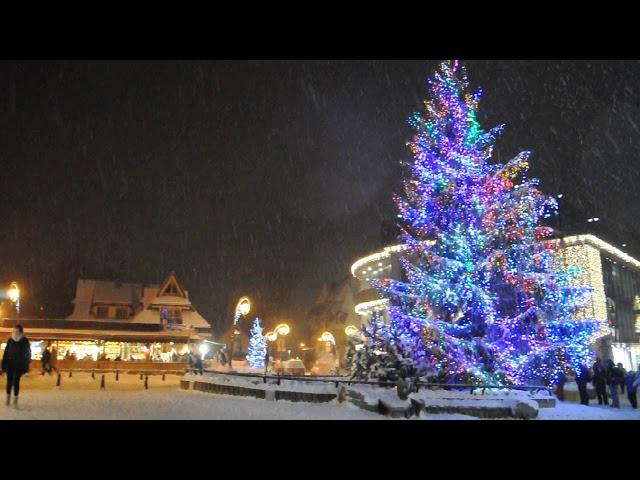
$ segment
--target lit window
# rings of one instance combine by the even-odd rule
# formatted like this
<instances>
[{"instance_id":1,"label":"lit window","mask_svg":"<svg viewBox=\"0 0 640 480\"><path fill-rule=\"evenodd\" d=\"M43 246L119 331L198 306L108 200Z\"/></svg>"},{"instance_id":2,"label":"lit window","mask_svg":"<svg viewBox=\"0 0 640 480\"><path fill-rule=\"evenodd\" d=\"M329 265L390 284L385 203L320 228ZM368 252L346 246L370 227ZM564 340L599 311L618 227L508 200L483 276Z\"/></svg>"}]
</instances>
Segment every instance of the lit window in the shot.
<instances>
[{"instance_id":1,"label":"lit window","mask_svg":"<svg viewBox=\"0 0 640 480\"><path fill-rule=\"evenodd\" d=\"M96 312L96 317L99 318L108 318L108 307L97 307Z\"/></svg>"}]
</instances>

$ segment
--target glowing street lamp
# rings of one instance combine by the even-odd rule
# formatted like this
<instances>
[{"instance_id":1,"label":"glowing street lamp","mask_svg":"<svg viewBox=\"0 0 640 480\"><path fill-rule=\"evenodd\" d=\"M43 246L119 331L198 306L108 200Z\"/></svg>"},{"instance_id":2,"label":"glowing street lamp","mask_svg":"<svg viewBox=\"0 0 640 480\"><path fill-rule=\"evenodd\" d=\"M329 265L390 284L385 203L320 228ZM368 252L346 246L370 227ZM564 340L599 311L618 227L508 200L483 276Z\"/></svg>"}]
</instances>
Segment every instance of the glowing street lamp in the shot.
<instances>
[{"instance_id":1,"label":"glowing street lamp","mask_svg":"<svg viewBox=\"0 0 640 480\"><path fill-rule=\"evenodd\" d=\"M277 336L278 341L276 346L279 353L280 365L281 369L283 365L283 353L286 348L285 343L285 337L290 333L290 327L286 323L282 323L277 325L274 330Z\"/></svg>"},{"instance_id":2,"label":"glowing street lamp","mask_svg":"<svg viewBox=\"0 0 640 480\"><path fill-rule=\"evenodd\" d=\"M7 290L7 294L11 302L15 304L17 313L19 316L20 306L20 291L17 282L12 282L8 291Z\"/></svg>"},{"instance_id":3,"label":"glowing street lamp","mask_svg":"<svg viewBox=\"0 0 640 480\"><path fill-rule=\"evenodd\" d=\"M249 298L245 296L241 298L238 302L236 307L235 312L234 324L237 324L241 316L245 316L249 313L251 305Z\"/></svg>"},{"instance_id":4,"label":"glowing street lamp","mask_svg":"<svg viewBox=\"0 0 640 480\"><path fill-rule=\"evenodd\" d=\"M359 329L353 325L347 325L344 330L347 337L352 337L358 334Z\"/></svg>"},{"instance_id":5,"label":"glowing street lamp","mask_svg":"<svg viewBox=\"0 0 640 480\"><path fill-rule=\"evenodd\" d=\"M232 340L231 345L229 363L230 369L232 366L234 348L236 343L240 344L240 330L236 327L241 317L245 317L249 313L251 305L250 301L248 297L244 296L245 297L241 297L236 306L234 316L233 328L234 328Z\"/></svg>"}]
</instances>

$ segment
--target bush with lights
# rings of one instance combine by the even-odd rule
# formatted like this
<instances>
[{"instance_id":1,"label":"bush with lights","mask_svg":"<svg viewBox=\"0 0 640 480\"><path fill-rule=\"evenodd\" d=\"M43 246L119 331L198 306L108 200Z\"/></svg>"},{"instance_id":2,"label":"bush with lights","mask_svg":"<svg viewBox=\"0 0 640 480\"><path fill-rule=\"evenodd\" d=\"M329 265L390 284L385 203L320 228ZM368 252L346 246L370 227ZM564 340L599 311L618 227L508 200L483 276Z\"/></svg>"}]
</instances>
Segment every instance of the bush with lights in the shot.
<instances>
[{"instance_id":1,"label":"bush with lights","mask_svg":"<svg viewBox=\"0 0 640 480\"><path fill-rule=\"evenodd\" d=\"M604 319L583 319L580 314L590 290L577 283L578 269L557 266L554 255L557 245L550 237L554 231L541 222L557 211L556 199L542 195L537 180L527 178L529 152L522 152L505 165L490 163L494 143L503 126L484 131L478 122L477 111L481 90L470 91L466 72L458 61L441 63L433 78L429 79L430 100L425 101L425 113L415 113L409 122L417 133L409 145L413 155L404 184L405 195L395 197L401 224L401 238L407 248L401 260L406 282L387 279L372 281L373 286L390 301L388 326L376 319L364 332L366 339L354 362L354 375L363 378L408 378L433 375L447 382L517 385L535 383L554 384L562 371L568 372L593 359L589 344L604 333Z\"/></svg>"},{"instance_id":2,"label":"bush with lights","mask_svg":"<svg viewBox=\"0 0 640 480\"><path fill-rule=\"evenodd\" d=\"M263 330L260 324L260 320L256 317L251 330L251 336L248 351L246 358L251 368L257 368L262 369L265 365L265 357L267 351L266 340L262 332Z\"/></svg>"}]
</instances>

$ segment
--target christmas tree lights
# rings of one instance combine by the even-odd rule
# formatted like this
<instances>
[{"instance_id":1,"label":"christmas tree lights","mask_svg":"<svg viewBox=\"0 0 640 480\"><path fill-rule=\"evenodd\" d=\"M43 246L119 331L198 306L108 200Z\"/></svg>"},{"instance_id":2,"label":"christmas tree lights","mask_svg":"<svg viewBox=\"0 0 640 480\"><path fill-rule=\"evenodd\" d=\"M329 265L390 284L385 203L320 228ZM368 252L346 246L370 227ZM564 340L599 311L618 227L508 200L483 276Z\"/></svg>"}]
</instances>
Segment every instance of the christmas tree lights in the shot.
<instances>
[{"instance_id":1,"label":"christmas tree lights","mask_svg":"<svg viewBox=\"0 0 640 480\"><path fill-rule=\"evenodd\" d=\"M251 368L256 368L263 369L265 365L266 349L266 342L265 337L262 333L263 330L260 324L260 320L256 317L250 333L251 335L249 346L246 358Z\"/></svg>"},{"instance_id":2,"label":"christmas tree lights","mask_svg":"<svg viewBox=\"0 0 640 480\"><path fill-rule=\"evenodd\" d=\"M605 318L584 318L580 315L590 295L590 289L578 282L579 270L573 267L558 267L553 257L559 245L550 239L554 230L540 223L558 211L555 198L544 196L538 188L538 180L527 178L530 152L522 152L505 165L490 163L493 145L503 126L484 131L478 121L477 110L482 91L472 92L464 69L458 61L443 62L429 82L430 99L425 102L425 113L415 113L408 122L417 133L408 145L413 155L404 184L405 196L395 196L404 249L401 264L407 280L375 279L370 282L389 302L390 321L386 326L376 320L365 332L365 346L359 350L354 362L354 374L361 377L368 367L377 371L369 376L380 378L390 365L419 376L433 375L450 382L513 385L533 383L553 384L563 371L567 373L592 360L589 344L605 332ZM375 350L375 357L365 358Z\"/></svg>"}]
</instances>

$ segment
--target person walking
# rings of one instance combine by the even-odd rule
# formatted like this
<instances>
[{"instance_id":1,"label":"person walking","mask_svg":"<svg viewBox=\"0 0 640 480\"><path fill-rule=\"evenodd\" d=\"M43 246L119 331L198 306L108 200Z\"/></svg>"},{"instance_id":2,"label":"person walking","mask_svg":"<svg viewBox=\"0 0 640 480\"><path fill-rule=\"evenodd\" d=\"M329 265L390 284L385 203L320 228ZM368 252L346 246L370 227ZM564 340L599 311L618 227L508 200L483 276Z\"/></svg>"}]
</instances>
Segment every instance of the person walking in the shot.
<instances>
[{"instance_id":1,"label":"person walking","mask_svg":"<svg viewBox=\"0 0 640 480\"><path fill-rule=\"evenodd\" d=\"M621 369L614 364L613 360L609 359L607 362L607 384L612 401L612 408L619 408L620 406L619 402L618 389L619 384L624 380L624 376Z\"/></svg>"},{"instance_id":2,"label":"person walking","mask_svg":"<svg viewBox=\"0 0 640 480\"><path fill-rule=\"evenodd\" d=\"M51 370L55 371L56 373L58 372L57 368L57 364L58 358L57 359L58 353L56 346L52 346L51 349L50 360L50 364Z\"/></svg>"},{"instance_id":3,"label":"person walking","mask_svg":"<svg viewBox=\"0 0 640 480\"><path fill-rule=\"evenodd\" d=\"M556 394L557 398L561 401L564 401L564 386L566 382L566 376L564 372L561 372L558 381L556 388Z\"/></svg>"},{"instance_id":4,"label":"person walking","mask_svg":"<svg viewBox=\"0 0 640 480\"><path fill-rule=\"evenodd\" d=\"M593 366L593 372L592 383L595 389L599 405L609 405L608 398L606 388L606 368L602 363L600 358L598 357L595 362Z\"/></svg>"},{"instance_id":5,"label":"person walking","mask_svg":"<svg viewBox=\"0 0 640 480\"><path fill-rule=\"evenodd\" d=\"M51 375L51 354L47 346L45 348L42 354L41 362L42 374L44 375L45 372Z\"/></svg>"},{"instance_id":6,"label":"person walking","mask_svg":"<svg viewBox=\"0 0 640 480\"><path fill-rule=\"evenodd\" d=\"M580 398L581 404L585 405L589 405L589 397L587 389L587 383L592 380L591 375L588 368L582 363L576 373L576 382L578 387Z\"/></svg>"},{"instance_id":7,"label":"person walking","mask_svg":"<svg viewBox=\"0 0 640 480\"><path fill-rule=\"evenodd\" d=\"M633 370L630 370L625 377L625 381L627 389L627 396L631 405L633 409L637 409L637 390L640 383L640 365L638 368L638 372L634 372Z\"/></svg>"},{"instance_id":8,"label":"person walking","mask_svg":"<svg viewBox=\"0 0 640 480\"><path fill-rule=\"evenodd\" d=\"M30 344L24 333L23 327L18 324L13 329L11 337L7 342L2 361L2 371L7 373L6 396L6 405L10 404L11 393L13 390L14 398L14 405L17 409L18 403L18 397L20 389L20 377L29 370L29 364L31 360L31 353Z\"/></svg>"},{"instance_id":9,"label":"person walking","mask_svg":"<svg viewBox=\"0 0 640 480\"><path fill-rule=\"evenodd\" d=\"M621 391L622 394L626 393L625 392L625 381L627 372L626 371L624 368L622 363L618 363L617 365L618 369L622 372L622 379L620 383Z\"/></svg>"}]
</instances>

